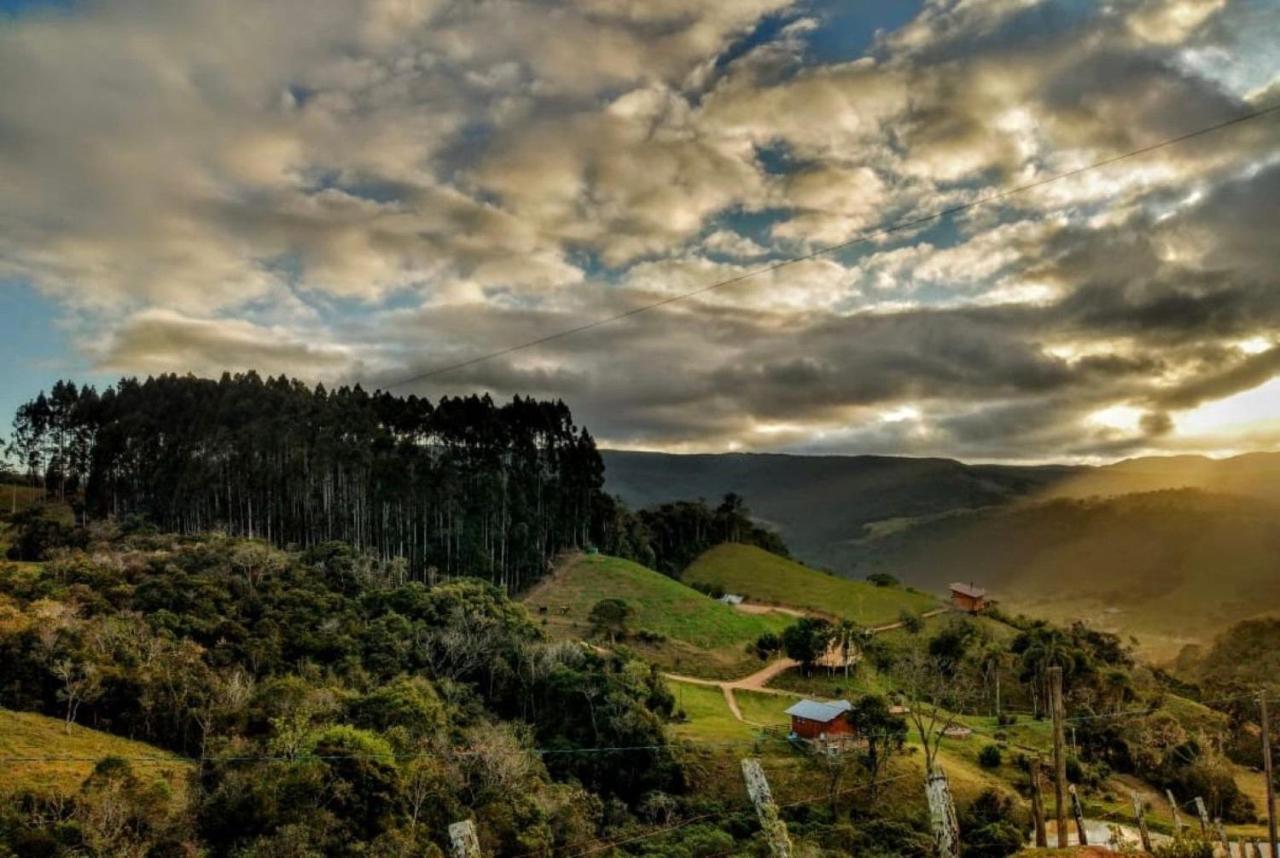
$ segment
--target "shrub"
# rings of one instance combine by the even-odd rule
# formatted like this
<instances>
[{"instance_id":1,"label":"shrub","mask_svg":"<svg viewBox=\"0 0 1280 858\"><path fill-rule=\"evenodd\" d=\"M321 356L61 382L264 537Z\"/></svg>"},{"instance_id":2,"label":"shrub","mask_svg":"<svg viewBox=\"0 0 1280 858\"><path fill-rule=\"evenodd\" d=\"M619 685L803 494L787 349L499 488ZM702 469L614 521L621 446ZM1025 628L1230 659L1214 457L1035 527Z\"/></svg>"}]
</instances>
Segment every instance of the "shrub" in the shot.
<instances>
[{"instance_id":1,"label":"shrub","mask_svg":"<svg viewBox=\"0 0 1280 858\"><path fill-rule=\"evenodd\" d=\"M758 637L753 646L754 651L761 660L765 660L782 649L782 640L780 636L771 632L765 632Z\"/></svg>"},{"instance_id":2,"label":"shrub","mask_svg":"<svg viewBox=\"0 0 1280 858\"><path fill-rule=\"evenodd\" d=\"M1011 799L992 790L985 790L961 816L960 821L963 847L962 858L1001 858L1017 853L1025 842L1027 830L1025 820L1021 819Z\"/></svg>"},{"instance_id":3,"label":"shrub","mask_svg":"<svg viewBox=\"0 0 1280 858\"><path fill-rule=\"evenodd\" d=\"M1194 834L1184 832L1178 834L1174 839L1154 846L1153 851L1155 858L1213 858L1214 854L1213 846L1206 840Z\"/></svg>"},{"instance_id":4,"label":"shrub","mask_svg":"<svg viewBox=\"0 0 1280 858\"><path fill-rule=\"evenodd\" d=\"M996 769L1002 764L1002 756L1000 748L994 744L987 744L980 752L978 756L978 762L983 768L990 769Z\"/></svg>"},{"instance_id":5,"label":"shrub","mask_svg":"<svg viewBox=\"0 0 1280 858\"><path fill-rule=\"evenodd\" d=\"M879 572L867 574L866 580L878 587L894 587L900 584L899 579L889 573Z\"/></svg>"}]
</instances>

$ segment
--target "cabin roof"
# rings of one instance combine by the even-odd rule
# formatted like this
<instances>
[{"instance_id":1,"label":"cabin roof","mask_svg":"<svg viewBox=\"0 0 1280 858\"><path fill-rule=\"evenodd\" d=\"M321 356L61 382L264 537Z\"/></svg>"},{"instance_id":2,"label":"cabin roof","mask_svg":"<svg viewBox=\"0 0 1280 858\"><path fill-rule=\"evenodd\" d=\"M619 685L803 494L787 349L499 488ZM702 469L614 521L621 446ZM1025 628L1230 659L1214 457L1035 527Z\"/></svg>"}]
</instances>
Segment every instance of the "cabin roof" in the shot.
<instances>
[{"instance_id":1,"label":"cabin roof","mask_svg":"<svg viewBox=\"0 0 1280 858\"><path fill-rule=\"evenodd\" d=\"M852 708L850 701L842 700L825 702L806 699L798 702L786 710L786 714L797 718L824 723L829 723Z\"/></svg>"},{"instance_id":2,"label":"cabin roof","mask_svg":"<svg viewBox=\"0 0 1280 858\"><path fill-rule=\"evenodd\" d=\"M951 592L974 598L981 598L987 596L987 591L983 588L977 587L972 584L968 584L960 582L949 584Z\"/></svg>"}]
</instances>

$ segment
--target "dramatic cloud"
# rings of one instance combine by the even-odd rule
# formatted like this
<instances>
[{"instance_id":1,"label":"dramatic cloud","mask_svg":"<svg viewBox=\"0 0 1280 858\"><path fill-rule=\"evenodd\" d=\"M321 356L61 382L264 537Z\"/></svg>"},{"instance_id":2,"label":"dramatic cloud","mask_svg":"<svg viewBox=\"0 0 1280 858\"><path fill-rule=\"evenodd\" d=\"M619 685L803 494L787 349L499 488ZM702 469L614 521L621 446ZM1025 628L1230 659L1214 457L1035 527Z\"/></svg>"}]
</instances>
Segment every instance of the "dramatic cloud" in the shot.
<instances>
[{"instance_id":1,"label":"dramatic cloud","mask_svg":"<svg viewBox=\"0 0 1280 858\"><path fill-rule=\"evenodd\" d=\"M1280 389L1280 244L1280 115L1272 115L900 232L857 241L876 227L960 205L1280 102L1278 12L1255 0L1133 0L1095 5L1057 0L927 0L908 24L878 30L876 4L867 4L868 35L857 36L825 0L308 0L144 3L136 0L29 6L0 26L0 279L30 283L73 320L85 356L105 372L144 373L255 368L333 383L387 384L689 292L696 295L623 320L403 386L421 392L529 393L564 397L604 443L686 450L761 449L897 452L1005 459L1104 458L1162 450L1222 452L1274 444L1274 426L1208 425L1204 410L1250 392ZM847 242L850 247L776 270L776 262Z\"/></svg>"}]
</instances>

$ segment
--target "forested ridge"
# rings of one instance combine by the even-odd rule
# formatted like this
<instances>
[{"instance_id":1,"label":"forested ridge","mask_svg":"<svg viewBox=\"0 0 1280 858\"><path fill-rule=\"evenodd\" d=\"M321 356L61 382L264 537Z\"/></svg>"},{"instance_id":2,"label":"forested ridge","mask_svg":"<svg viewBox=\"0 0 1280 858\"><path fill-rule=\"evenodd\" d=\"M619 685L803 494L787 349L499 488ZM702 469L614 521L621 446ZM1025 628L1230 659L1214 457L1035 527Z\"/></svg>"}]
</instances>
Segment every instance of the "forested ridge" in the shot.
<instances>
[{"instance_id":1,"label":"forested ridge","mask_svg":"<svg viewBox=\"0 0 1280 858\"><path fill-rule=\"evenodd\" d=\"M63 496L82 488L85 511L92 516L143 516L167 532L188 533L216 530L301 548L336 539L383 558L404 558L406 575L423 580L458 574L478 575L513 590L541 574L556 552L589 542L593 506L599 499L604 470L589 431L575 425L566 404L518 397L500 406L486 396L446 397L437 402L350 387L327 390L282 377L264 379L251 371L214 380L168 374L140 381L126 378L101 393L63 381L20 408L14 423L13 451L29 474L43 476L51 492Z\"/></svg>"},{"instance_id":2,"label":"forested ridge","mask_svg":"<svg viewBox=\"0 0 1280 858\"><path fill-rule=\"evenodd\" d=\"M519 397L498 405L486 394L428 400L346 386L331 390L283 377L265 378L251 372L212 379L173 375L124 379L102 391L63 380L18 408L5 450L26 481L76 509L78 519L137 519L174 534L218 532L300 550L337 540L394 567L400 579L430 583L460 576L480 577L515 593L540 578L561 551L593 546L678 576L693 558L718 542L747 542L784 555L787 549L775 534L754 524L742 496L730 494L714 509L700 498L635 511L603 492L604 466L588 428L577 426L566 403ZM19 547L19 559L32 559L60 538L32 532L50 523L36 520L19 530L35 543L31 553Z\"/></svg>"}]
</instances>

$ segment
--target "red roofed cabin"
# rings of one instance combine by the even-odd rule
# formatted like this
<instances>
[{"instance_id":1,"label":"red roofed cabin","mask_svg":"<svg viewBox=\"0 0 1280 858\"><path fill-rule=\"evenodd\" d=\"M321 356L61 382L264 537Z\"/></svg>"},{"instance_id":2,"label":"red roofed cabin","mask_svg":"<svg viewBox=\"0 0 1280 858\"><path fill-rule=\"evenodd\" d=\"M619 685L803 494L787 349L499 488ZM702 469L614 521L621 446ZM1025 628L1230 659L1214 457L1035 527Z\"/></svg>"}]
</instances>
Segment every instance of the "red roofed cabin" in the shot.
<instances>
[{"instance_id":1,"label":"red roofed cabin","mask_svg":"<svg viewBox=\"0 0 1280 858\"><path fill-rule=\"evenodd\" d=\"M814 741L821 740L852 738L857 732L844 716L851 708L849 701L820 702L806 699L795 704L785 711L791 717L791 732L793 737Z\"/></svg>"},{"instance_id":2,"label":"red roofed cabin","mask_svg":"<svg viewBox=\"0 0 1280 858\"><path fill-rule=\"evenodd\" d=\"M950 585L951 603L957 609L972 614L980 613L987 608L987 593L985 589L977 587L972 584L953 583Z\"/></svg>"}]
</instances>

